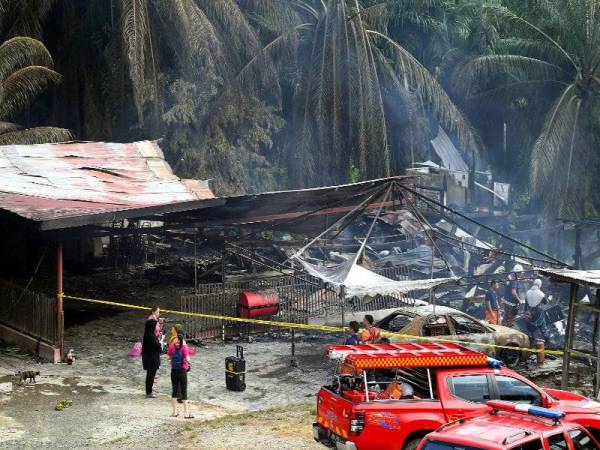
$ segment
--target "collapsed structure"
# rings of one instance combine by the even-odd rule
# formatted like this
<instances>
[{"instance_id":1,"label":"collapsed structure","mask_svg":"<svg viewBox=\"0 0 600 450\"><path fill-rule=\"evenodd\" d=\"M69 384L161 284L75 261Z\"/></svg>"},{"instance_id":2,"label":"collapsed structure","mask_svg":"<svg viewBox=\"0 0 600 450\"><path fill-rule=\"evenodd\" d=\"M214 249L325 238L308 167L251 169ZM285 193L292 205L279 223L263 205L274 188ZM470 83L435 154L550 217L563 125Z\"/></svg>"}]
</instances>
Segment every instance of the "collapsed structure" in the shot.
<instances>
[{"instance_id":1,"label":"collapsed structure","mask_svg":"<svg viewBox=\"0 0 600 450\"><path fill-rule=\"evenodd\" d=\"M181 180L172 173L155 141L126 144L78 143L0 147L0 170L7 174L0 186L1 246L23 263L24 272L13 276L19 283L2 282L0 313L2 335L52 360L62 359L63 293L78 294L63 279L63 258L81 270L96 265L114 268L144 264L144 274L168 280L179 266L178 277L187 288L181 294L180 310L213 316L185 319L185 328L193 338L221 338L266 328L229 322L226 318L243 314L294 323L346 323L349 316L421 303L443 304L479 315L483 297L481 288L494 278L502 278L516 262L526 265L529 277L539 267L565 267L562 261L479 220L479 216L454 208L445 196L429 195L417 174L328 187L215 198L206 182ZM30 285L46 255L55 252L56 289L31 290ZM565 294L557 291L554 303L566 311ZM7 274L18 272L14 259L5 263Z\"/></svg>"}]
</instances>

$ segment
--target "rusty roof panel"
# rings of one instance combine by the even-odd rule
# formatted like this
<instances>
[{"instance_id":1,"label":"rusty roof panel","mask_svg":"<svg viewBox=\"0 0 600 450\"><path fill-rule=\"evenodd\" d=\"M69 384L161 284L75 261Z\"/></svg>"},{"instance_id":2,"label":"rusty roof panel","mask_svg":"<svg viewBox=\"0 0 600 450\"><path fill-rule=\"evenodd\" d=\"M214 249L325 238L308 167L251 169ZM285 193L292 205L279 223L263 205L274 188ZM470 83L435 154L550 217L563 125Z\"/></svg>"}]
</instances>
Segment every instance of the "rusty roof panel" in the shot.
<instances>
[{"instance_id":1,"label":"rusty roof panel","mask_svg":"<svg viewBox=\"0 0 600 450\"><path fill-rule=\"evenodd\" d=\"M57 144L22 145L0 146L0 208L32 221L43 221L71 217L210 199L215 198L207 183L199 180L182 180L173 173L156 141L143 141L131 143L80 142Z\"/></svg>"},{"instance_id":2,"label":"rusty roof panel","mask_svg":"<svg viewBox=\"0 0 600 450\"><path fill-rule=\"evenodd\" d=\"M582 270L560 269L539 269L539 273L549 277L555 281L573 283L588 286L595 288L600 288L600 270Z\"/></svg>"}]
</instances>

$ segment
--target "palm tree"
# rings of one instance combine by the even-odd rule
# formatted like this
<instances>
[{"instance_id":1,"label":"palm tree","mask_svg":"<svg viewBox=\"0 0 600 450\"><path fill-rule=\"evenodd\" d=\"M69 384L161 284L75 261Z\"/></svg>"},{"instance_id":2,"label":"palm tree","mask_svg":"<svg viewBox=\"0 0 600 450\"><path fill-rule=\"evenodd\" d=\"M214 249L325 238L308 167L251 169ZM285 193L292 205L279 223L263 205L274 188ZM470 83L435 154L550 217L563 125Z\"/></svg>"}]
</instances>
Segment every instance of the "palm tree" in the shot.
<instances>
[{"instance_id":1,"label":"palm tree","mask_svg":"<svg viewBox=\"0 0 600 450\"><path fill-rule=\"evenodd\" d=\"M52 127L41 127L23 128L11 121L22 112L49 86L60 82L61 76L52 69L53 61L51 55L43 44L35 38L18 36L9 39L0 45L0 144L27 144L64 141L72 139L71 133L67 129Z\"/></svg>"},{"instance_id":2,"label":"palm tree","mask_svg":"<svg viewBox=\"0 0 600 450\"><path fill-rule=\"evenodd\" d=\"M158 79L160 68L160 55L167 49L178 63L181 73L194 80L198 80L199 74L208 79L208 73L220 78L225 82L261 49L259 38L240 9L235 0L120 0L120 30L122 42L122 49L132 86L134 100L140 124L144 121L144 108L149 104L158 107L160 85Z\"/></svg>"},{"instance_id":3,"label":"palm tree","mask_svg":"<svg viewBox=\"0 0 600 450\"><path fill-rule=\"evenodd\" d=\"M540 203L547 217L577 217L596 212L597 207L591 202L593 181L599 175L600 157L597 147L600 141L598 115L600 104L600 17L598 0L563 0L541 1L533 2L510 2L511 8L495 5L483 8L498 25L501 36L493 54L477 57L462 65L456 76L457 85L464 87L463 91L472 96L492 95L523 96L525 90L539 98L550 98L552 102L545 112L545 119L531 153L530 188L534 200Z\"/></svg>"},{"instance_id":4,"label":"palm tree","mask_svg":"<svg viewBox=\"0 0 600 450\"><path fill-rule=\"evenodd\" d=\"M239 78L244 79L246 70L262 62L269 55L280 67L280 84L291 92L292 118L287 127L288 143L284 152L289 159L290 174L293 185L306 186L347 181L350 170L356 168L363 179L389 175L393 168L389 139L388 114L390 106L408 116L420 102L433 111L442 125L452 132L468 150L475 149L477 145L473 131L437 81L421 63L401 45L389 37L377 16L395 2L385 2L364 8L359 0L296 0L285 2L274 0L243 0L241 4L249 8L258 8L262 26L274 37L254 59L241 71ZM294 8L294 14L289 13L290 6Z\"/></svg>"}]
</instances>

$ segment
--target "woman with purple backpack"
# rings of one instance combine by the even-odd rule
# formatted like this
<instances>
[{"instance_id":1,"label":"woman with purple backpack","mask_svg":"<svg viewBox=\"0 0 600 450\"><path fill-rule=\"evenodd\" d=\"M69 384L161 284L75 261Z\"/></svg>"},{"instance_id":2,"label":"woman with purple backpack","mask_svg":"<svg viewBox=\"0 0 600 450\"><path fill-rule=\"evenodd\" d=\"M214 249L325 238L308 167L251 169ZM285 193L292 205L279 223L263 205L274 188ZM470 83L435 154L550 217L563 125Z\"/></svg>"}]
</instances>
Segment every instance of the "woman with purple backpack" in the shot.
<instances>
[{"instance_id":1,"label":"woman with purple backpack","mask_svg":"<svg viewBox=\"0 0 600 450\"><path fill-rule=\"evenodd\" d=\"M178 417L178 397L183 401L184 415L185 420L195 418L190 414L189 402L187 398L187 373L190 369L190 352L188 347L183 338L183 334L178 333L177 340L169 345L167 352L171 365L172 399L172 417Z\"/></svg>"}]
</instances>

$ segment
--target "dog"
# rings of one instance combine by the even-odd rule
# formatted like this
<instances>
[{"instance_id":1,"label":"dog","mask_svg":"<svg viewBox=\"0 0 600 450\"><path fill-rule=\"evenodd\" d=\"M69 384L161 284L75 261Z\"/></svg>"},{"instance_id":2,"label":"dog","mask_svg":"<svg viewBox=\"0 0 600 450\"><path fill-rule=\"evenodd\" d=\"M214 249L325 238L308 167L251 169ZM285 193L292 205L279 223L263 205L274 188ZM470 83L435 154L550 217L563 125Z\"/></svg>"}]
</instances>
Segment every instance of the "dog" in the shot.
<instances>
[{"instance_id":1,"label":"dog","mask_svg":"<svg viewBox=\"0 0 600 450\"><path fill-rule=\"evenodd\" d=\"M36 376L37 376L41 375L39 371L22 371L24 372L19 371L15 376L15 377L20 385L21 385L25 382L32 383L36 383Z\"/></svg>"}]
</instances>

